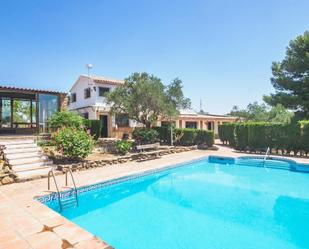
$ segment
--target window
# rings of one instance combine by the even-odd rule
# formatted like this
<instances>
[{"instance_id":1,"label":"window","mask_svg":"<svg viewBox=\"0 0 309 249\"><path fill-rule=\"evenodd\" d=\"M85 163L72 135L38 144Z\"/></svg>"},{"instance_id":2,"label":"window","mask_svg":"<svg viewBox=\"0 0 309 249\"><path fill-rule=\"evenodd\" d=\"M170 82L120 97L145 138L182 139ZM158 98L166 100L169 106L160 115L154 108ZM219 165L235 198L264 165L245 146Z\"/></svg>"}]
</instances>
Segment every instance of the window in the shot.
<instances>
[{"instance_id":1,"label":"window","mask_svg":"<svg viewBox=\"0 0 309 249\"><path fill-rule=\"evenodd\" d=\"M83 114L83 115L85 119L89 119L89 113L87 112Z\"/></svg>"},{"instance_id":2,"label":"window","mask_svg":"<svg viewBox=\"0 0 309 249\"><path fill-rule=\"evenodd\" d=\"M213 130L213 125L214 127L213 122L207 122L207 129L209 130Z\"/></svg>"},{"instance_id":3,"label":"window","mask_svg":"<svg viewBox=\"0 0 309 249\"><path fill-rule=\"evenodd\" d=\"M104 94L110 91L110 88L106 87L99 87L99 96L104 97Z\"/></svg>"},{"instance_id":4,"label":"window","mask_svg":"<svg viewBox=\"0 0 309 249\"><path fill-rule=\"evenodd\" d=\"M186 128L190 128L197 129L197 122L186 122L185 126L186 124Z\"/></svg>"},{"instance_id":5,"label":"window","mask_svg":"<svg viewBox=\"0 0 309 249\"><path fill-rule=\"evenodd\" d=\"M9 98L2 98L1 101L1 127L11 127L11 99Z\"/></svg>"},{"instance_id":6,"label":"window","mask_svg":"<svg viewBox=\"0 0 309 249\"><path fill-rule=\"evenodd\" d=\"M91 96L91 89L90 88L86 88L85 90L84 88L84 96L85 100L86 98L90 98Z\"/></svg>"},{"instance_id":7,"label":"window","mask_svg":"<svg viewBox=\"0 0 309 249\"><path fill-rule=\"evenodd\" d=\"M129 127L129 119L127 114L117 114L115 118L115 122L118 127Z\"/></svg>"},{"instance_id":8,"label":"window","mask_svg":"<svg viewBox=\"0 0 309 249\"><path fill-rule=\"evenodd\" d=\"M48 120L53 114L59 110L58 96L57 95L45 94L39 94L39 106L38 104L39 112L39 123L41 131L42 132L48 132L48 123L47 125Z\"/></svg>"},{"instance_id":9,"label":"window","mask_svg":"<svg viewBox=\"0 0 309 249\"><path fill-rule=\"evenodd\" d=\"M76 93L72 93L71 96L71 103L72 103L76 102L77 98Z\"/></svg>"}]
</instances>

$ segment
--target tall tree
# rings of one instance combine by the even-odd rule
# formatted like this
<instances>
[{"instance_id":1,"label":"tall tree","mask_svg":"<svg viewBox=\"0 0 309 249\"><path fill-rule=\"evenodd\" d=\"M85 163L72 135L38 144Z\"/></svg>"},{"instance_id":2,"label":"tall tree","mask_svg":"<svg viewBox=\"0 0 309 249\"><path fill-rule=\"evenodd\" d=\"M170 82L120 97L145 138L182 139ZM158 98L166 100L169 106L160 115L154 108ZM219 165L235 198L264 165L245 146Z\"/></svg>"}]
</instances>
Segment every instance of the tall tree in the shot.
<instances>
[{"instance_id":1,"label":"tall tree","mask_svg":"<svg viewBox=\"0 0 309 249\"><path fill-rule=\"evenodd\" d=\"M268 96L264 96L264 101L273 106L280 104L289 109L294 110L304 117L309 117L309 32L307 31L302 35L298 36L295 40L290 41L289 45L287 48L285 58L280 62L273 62L272 67L272 71L273 77L271 78L271 82L277 92Z\"/></svg>"},{"instance_id":2,"label":"tall tree","mask_svg":"<svg viewBox=\"0 0 309 249\"><path fill-rule=\"evenodd\" d=\"M165 117L177 115L177 108L190 102L183 96L182 89L182 82L178 79L174 80L171 84L166 87L161 81L160 79L152 75L145 73L134 73L124 81L126 82L106 95L107 101L111 106L111 111L114 113L124 113L128 114L129 118L143 124L149 128L160 116Z\"/></svg>"}]
</instances>

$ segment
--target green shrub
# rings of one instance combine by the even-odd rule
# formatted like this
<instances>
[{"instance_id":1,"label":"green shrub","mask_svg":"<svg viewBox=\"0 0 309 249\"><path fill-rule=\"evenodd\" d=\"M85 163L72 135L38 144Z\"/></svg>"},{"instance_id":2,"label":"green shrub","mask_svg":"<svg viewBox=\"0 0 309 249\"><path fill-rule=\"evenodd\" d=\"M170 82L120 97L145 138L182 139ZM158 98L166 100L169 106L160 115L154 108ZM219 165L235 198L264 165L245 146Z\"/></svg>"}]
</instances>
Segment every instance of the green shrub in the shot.
<instances>
[{"instance_id":1,"label":"green shrub","mask_svg":"<svg viewBox=\"0 0 309 249\"><path fill-rule=\"evenodd\" d=\"M227 144L228 142L229 145L234 147L236 145L235 132L235 128L236 124L234 123L224 123L226 124L219 125L218 132L219 130L219 137L221 141L225 144Z\"/></svg>"},{"instance_id":2,"label":"green shrub","mask_svg":"<svg viewBox=\"0 0 309 249\"><path fill-rule=\"evenodd\" d=\"M266 122L249 122L248 124L247 122L248 130L248 145L250 149L251 150L265 151L267 148L271 146L271 124Z\"/></svg>"},{"instance_id":3,"label":"green shrub","mask_svg":"<svg viewBox=\"0 0 309 249\"><path fill-rule=\"evenodd\" d=\"M295 122L295 121L288 124L261 122L252 122L233 124L224 124L219 127L219 133L221 141L225 143L228 142L233 147L238 150L265 151L267 147L274 150L278 153L280 151L284 154L289 154L293 152L295 156L299 153L308 155L309 149L309 121L305 120L306 121ZM233 136L234 134L235 144L233 144ZM234 129L230 128L234 126Z\"/></svg>"},{"instance_id":4,"label":"green shrub","mask_svg":"<svg viewBox=\"0 0 309 249\"><path fill-rule=\"evenodd\" d=\"M153 143L157 142L159 137L159 133L155 130L150 128L141 128L137 127L139 128L135 128L132 133L132 137L135 139L138 144L146 144Z\"/></svg>"},{"instance_id":5,"label":"green shrub","mask_svg":"<svg viewBox=\"0 0 309 249\"><path fill-rule=\"evenodd\" d=\"M210 147L211 146L213 146L214 142L214 133L213 131L201 130L196 130L196 133L195 144L200 145L205 145L205 144Z\"/></svg>"},{"instance_id":6,"label":"green shrub","mask_svg":"<svg viewBox=\"0 0 309 249\"><path fill-rule=\"evenodd\" d=\"M55 129L53 130L58 129L66 127L78 128L82 128L84 125L84 119L76 113L75 112L65 111L60 111L62 112L57 112L52 115L48 120L50 128Z\"/></svg>"},{"instance_id":7,"label":"green shrub","mask_svg":"<svg viewBox=\"0 0 309 249\"><path fill-rule=\"evenodd\" d=\"M302 149L307 156L309 152L309 120L305 120L300 122L301 130L301 139L302 137L301 141Z\"/></svg>"},{"instance_id":8,"label":"green shrub","mask_svg":"<svg viewBox=\"0 0 309 249\"><path fill-rule=\"evenodd\" d=\"M90 134L97 140L100 137L102 128L102 124L101 120L91 120L85 119L84 122L86 128L90 130Z\"/></svg>"},{"instance_id":9,"label":"green shrub","mask_svg":"<svg viewBox=\"0 0 309 249\"><path fill-rule=\"evenodd\" d=\"M118 140L120 141L116 141L115 144L114 143L117 153L118 153L122 155L123 155L127 154L130 149L132 148L133 144L133 142L132 141L124 140Z\"/></svg>"},{"instance_id":10,"label":"green shrub","mask_svg":"<svg viewBox=\"0 0 309 249\"><path fill-rule=\"evenodd\" d=\"M170 126L163 126L159 127L152 127L152 129L158 132L158 139L159 139L161 143L170 144L171 136L170 132L171 134Z\"/></svg>"},{"instance_id":11,"label":"green shrub","mask_svg":"<svg viewBox=\"0 0 309 249\"><path fill-rule=\"evenodd\" d=\"M238 123L240 124L235 124L235 145L237 150L241 150L242 151L247 149L248 147L248 125L244 123Z\"/></svg>"},{"instance_id":12,"label":"green shrub","mask_svg":"<svg viewBox=\"0 0 309 249\"><path fill-rule=\"evenodd\" d=\"M196 131L198 130L190 128L185 128L183 129L174 129L175 131L175 133L182 134L182 135L177 143L178 145L185 146L195 145L197 133Z\"/></svg>"},{"instance_id":13,"label":"green shrub","mask_svg":"<svg viewBox=\"0 0 309 249\"><path fill-rule=\"evenodd\" d=\"M91 136L84 130L66 127L59 130L52 135L52 139L54 142L58 151L62 153L65 156L71 159L81 159L86 157L91 153L94 146L94 142Z\"/></svg>"}]
</instances>

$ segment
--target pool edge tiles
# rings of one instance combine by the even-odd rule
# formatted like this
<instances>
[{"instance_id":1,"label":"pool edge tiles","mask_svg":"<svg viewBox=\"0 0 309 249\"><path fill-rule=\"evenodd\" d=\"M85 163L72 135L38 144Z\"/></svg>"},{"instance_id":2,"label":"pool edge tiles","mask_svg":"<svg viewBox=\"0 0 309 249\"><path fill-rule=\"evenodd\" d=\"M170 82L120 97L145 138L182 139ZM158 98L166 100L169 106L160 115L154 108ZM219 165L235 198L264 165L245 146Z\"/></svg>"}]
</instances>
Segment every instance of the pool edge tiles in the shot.
<instances>
[{"instance_id":1,"label":"pool edge tiles","mask_svg":"<svg viewBox=\"0 0 309 249\"><path fill-rule=\"evenodd\" d=\"M149 175L157 173L171 169L185 166L192 163L206 160L210 163L222 164L229 165L236 164L238 159L263 159L263 156L249 156L233 157L211 155L175 164L171 164L163 167L162 168L146 170L142 172L138 173L131 174L124 176L102 181L102 182L81 186L77 188L78 194L100 188L120 183L127 181L133 180ZM277 160L283 162L291 163L291 167L283 170L287 170L294 171L302 173L309 173L309 164L302 163L298 163L291 159L282 158L278 157L271 157L273 161ZM57 193L51 193L51 194L39 196L34 198L36 200L44 204L48 202L53 201L58 199ZM70 189L72 190L60 191L60 198L65 198L69 197L74 194L74 189ZM256 167L260 167L262 166L246 165L242 166ZM281 169L279 168L273 168L276 169Z\"/></svg>"},{"instance_id":2,"label":"pool edge tiles","mask_svg":"<svg viewBox=\"0 0 309 249\"><path fill-rule=\"evenodd\" d=\"M77 188L77 192L78 194L90 191L96 189L109 186L128 181L137 179L146 176L164 171L175 168L187 166L189 164L206 160L209 161L209 156L205 156L200 158L187 161L175 164L171 164L158 169L154 169L146 170L142 172L128 175L107 180L97 183L84 185ZM53 201L58 199L58 194L56 192L49 194L35 197L34 199L39 202L43 204L45 204L48 202ZM75 189L70 189L72 190L61 191L60 194L60 198L65 198L70 197L70 196L75 194Z\"/></svg>"}]
</instances>

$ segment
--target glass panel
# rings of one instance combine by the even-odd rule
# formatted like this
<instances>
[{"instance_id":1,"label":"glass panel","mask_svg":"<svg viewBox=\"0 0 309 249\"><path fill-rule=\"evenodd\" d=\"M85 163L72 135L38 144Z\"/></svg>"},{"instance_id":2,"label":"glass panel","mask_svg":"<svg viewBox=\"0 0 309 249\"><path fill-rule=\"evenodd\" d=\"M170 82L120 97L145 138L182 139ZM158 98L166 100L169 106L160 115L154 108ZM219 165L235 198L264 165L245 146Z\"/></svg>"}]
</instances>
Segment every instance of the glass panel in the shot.
<instances>
[{"instance_id":1,"label":"glass panel","mask_svg":"<svg viewBox=\"0 0 309 249\"><path fill-rule=\"evenodd\" d=\"M6 128L10 128L11 126L11 102L10 98L2 98L1 100L2 104L1 113L1 127Z\"/></svg>"},{"instance_id":2,"label":"glass panel","mask_svg":"<svg viewBox=\"0 0 309 249\"><path fill-rule=\"evenodd\" d=\"M37 110L36 105L36 101L34 100L32 100L32 123L36 123L36 108Z\"/></svg>"},{"instance_id":3,"label":"glass panel","mask_svg":"<svg viewBox=\"0 0 309 249\"><path fill-rule=\"evenodd\" d=\"M39 97L39 116L40 130L43 132L48 132L48 126L47 122L50 116L56 112L58 111L58 96L56 95L40 94Z\"/></svg>"},{"instance_id":4,"label":"glass panel","mask_svg":"<svg viewBox=\"0 0 309 249\"><path fill-rule=\"evenodd\" d=\"M22 99L13 99L13 123L31 123L31 104L30 100Z\"/></svg>"}]
</instances>

